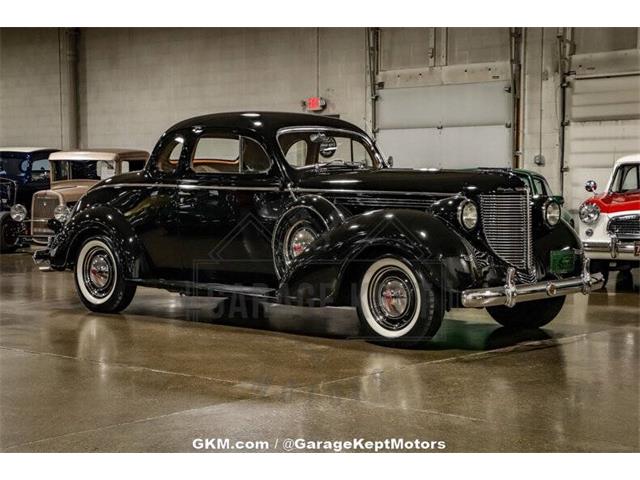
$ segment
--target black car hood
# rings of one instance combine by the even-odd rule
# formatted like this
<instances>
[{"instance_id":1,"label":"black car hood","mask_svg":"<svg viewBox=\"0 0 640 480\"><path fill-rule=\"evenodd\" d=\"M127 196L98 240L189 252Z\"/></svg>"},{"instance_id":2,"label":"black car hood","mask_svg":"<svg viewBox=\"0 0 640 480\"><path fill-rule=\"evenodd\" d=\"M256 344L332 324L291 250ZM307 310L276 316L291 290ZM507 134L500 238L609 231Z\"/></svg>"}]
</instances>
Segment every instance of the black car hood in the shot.
<instances>
[{"instance_id":1,"label":"black car hood","mask_svg":"<svg viewBox=\"0 0 640 480\"><path fill-rule=\"evenodd\" d=\"M314 190L345 190L395 192L409 193L413 192L442 194L447 193L455 194L463 192L471 194L486 193L502 189L525 188L524 183L514 174L507 171L484 169L462 170L427 170L407 169L349 170L336 168L304 171L300 172L297 184L299 188Z\"/></svg>"}]
</instances>

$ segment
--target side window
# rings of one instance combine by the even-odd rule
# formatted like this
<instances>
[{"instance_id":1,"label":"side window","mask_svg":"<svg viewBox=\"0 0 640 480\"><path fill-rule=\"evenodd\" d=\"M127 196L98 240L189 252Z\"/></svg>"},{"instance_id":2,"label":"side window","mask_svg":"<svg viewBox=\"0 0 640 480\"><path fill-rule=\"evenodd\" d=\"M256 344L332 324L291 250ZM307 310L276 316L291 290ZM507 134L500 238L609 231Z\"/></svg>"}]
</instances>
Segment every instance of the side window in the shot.
<instances>
[{"instance_id":1,"label":"side window","mask_svg":"<svg viewBox=\"0 0 640 480\"><path fill-rule=\"evenodd\" d=\"M628 166L623 173L622 180L621 188L620 189L622 192L634 190L638 190L640 187L639 183L640 183L639 175L638 166Z\"/></svg>"},{"instance_id":2,"label":"side window","mask_svg":"<svg viewBox=\"0 0 640 480\"><path fill-rule=\"evenodd\" d=\"M545 189L544 184L541 178L537 177L534 177L533 180L534 184L535 194L546 195L548 194Z\"/></svg>"},{"instance_id":3,"label":"side window","mask_svg":"<svg viewBox=\"0 0 640 480\"><path fill-rule=\"evenodd\" d=\"M297 167L301 167L307 165L307 159L308 149L306 140L298 140L290 146L286 153L285 157L287 162L291 165Z\"/></svg>"},{"instance_id":4,"label":"side window","mask_svg":"<svg viewBox=\"0 0 640 480\"><path fill-rule=\"evenodd\" d=\"M181 137L177 137L166 144L158 155L156 162L156 168L163 173L171 173L177 168L184 144L184 139Z\"/></svg>"},{"instance_id":5,"label":"side window","mask_svg":"<svg viewBox=\"0 0 640 480\"><path fill-rule=\"evenodd\" d=\"M213 136L205 135L198 139L191 161L191 170L197 173L240 173L240 139L236 136Z\"/></svg>"},{"instance_id":6,"label":"side window","mask_svg":"<svg viewBox=\"0 0 640 480\"><path fill-rule=\"evenodd\" d=\"M271 166L271 161L267 154L260 144L253 140L245 137L242 137L242 153L241 160L243 173L262 173L268 171Z\"/></svg>"},{"instance_id":7,"label":"side window","mask_svg":"<svg viewBox=\"0 0 640 480\"><path fill-rule=\"evenodd\" d=\"M43 181L48 179L50 171L50 167L48 159L39 159L32 162L31 173L31 178L35 181Z\"/></svg>"}]
</instances>

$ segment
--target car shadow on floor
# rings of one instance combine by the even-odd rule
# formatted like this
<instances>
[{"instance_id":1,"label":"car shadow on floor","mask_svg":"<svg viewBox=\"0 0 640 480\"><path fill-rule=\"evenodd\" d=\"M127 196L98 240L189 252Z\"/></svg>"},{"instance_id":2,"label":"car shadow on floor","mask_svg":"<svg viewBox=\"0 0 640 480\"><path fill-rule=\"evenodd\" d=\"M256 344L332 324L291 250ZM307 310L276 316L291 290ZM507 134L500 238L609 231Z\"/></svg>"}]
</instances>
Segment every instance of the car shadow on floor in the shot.
<instances>
[{"instance_id":1,"label":"car shadow on floor","mask_svg":"<svg viewBox=\"0 0 640 480\"><path fill-rule=\"evenodd\" d=\"M173 319L224 326L290 334L306 337L329 338L364 341L368 339L361 334L358 318L355 309L340 307L311 308L266 304L263 315L256 318L248 314L233 318L216 315L215 305L219 300L203 297L180 297L181 308L174 308L170 317ZM502 327L494 323L484 323L446 317L434 338L411 350L458 350L483 351L509 347L526 342L544 341L565 335L544 329L515 330ZM164 316L155 308L145 313L156 317ZM137 308L133 305L126 313L138 313Z\"/></svg>"}]
</instances>

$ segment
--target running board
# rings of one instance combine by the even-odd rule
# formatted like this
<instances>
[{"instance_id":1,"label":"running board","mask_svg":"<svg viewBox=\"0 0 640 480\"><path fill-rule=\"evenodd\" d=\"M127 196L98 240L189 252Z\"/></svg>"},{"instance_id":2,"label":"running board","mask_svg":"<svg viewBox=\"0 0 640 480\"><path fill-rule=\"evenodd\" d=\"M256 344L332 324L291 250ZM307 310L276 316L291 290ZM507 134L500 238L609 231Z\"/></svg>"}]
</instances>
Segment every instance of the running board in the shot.
<instances>
[{"instance_id":1,"label":"running board","mask_svg":"<svg viewBox=\"0 0 640 480\"><path fill-rule=\"evenodd\" d=\"M170 291L185 292L199 292L211 295L218 294L225 296L234 294L269 299L275 299L276 295L276 290L268 287L259 287L217 283L196 283L188 281L170 281L161 279L155 280L132 279L131 282L136 283L137 285L155 288L162 288Z\"/></svg>"}]
</instances>

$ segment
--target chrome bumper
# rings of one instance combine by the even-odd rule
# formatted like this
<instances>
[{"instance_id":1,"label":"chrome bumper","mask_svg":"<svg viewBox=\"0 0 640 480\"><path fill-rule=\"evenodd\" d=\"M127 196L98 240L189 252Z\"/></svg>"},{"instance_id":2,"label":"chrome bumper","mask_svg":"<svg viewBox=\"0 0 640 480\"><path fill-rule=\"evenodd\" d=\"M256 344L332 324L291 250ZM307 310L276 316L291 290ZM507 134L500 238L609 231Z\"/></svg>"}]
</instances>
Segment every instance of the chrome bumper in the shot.
<instances>
[{"instance_id":1,"label":"chrome bumper","mask_svg":"<svg viewBox=\"0 0 640 480\"><path fill-rule=\"evenodd\" d=\"M566 295L580 292L586 295L592 291L602 288L604 283L603 276L599 273L591 274L589 270L591 261L585 257L581 276L564 279L539 282L531 284L515 284L515 269L508 268L506 283L503 287L493 287L463 291L461 295L461 302L464 307L479 308L494 306L503 306L512 307L518 303Z\"/></svg>"},{"instance_id":2,"label":"chrome bumper","mask_svg":"<svg viewBox=\"0 0 640 480\"><path fill-rule=\"evenodd\" d=\"M609 242L595 242L583 241L583 249L585 253L609 253L612 259L616 259L619 254L628 254L640 257L640 241L632 240L625 241L618 239L615 235L611 235Z\"/></svg>"},{"instance_id":3,"label":"chrome bumper","mask_svg":"<svg viewBox=\"0 0 640 480\"><path fill-rule=\"evenodd\" d=\"M36 250L32 257L34 262L38 267L42 271L51 271L52 269L50 265L49 249L45 249L41 250Z\"/></svg>"}]
</instances>

